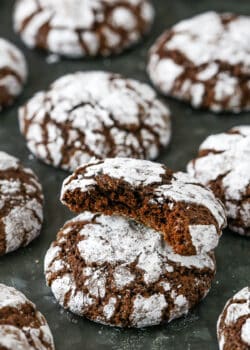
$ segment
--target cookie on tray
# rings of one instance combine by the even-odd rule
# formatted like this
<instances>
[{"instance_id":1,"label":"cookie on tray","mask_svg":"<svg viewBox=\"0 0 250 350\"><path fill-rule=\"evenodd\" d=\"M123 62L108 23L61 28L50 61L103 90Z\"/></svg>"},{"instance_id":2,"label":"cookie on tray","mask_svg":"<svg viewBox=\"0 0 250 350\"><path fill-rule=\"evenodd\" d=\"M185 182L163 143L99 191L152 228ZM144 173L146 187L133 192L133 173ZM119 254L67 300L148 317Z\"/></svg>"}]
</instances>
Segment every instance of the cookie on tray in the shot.
<instances>
[{"instance_id":1,"label":"cookie on tray","mask_svg":"<svg viewBox=\"0 0 250 350\"><path fill-rule=\"evenodd\" d=\"M111 73L93 71L95 72L80 72L64 76L53 83L48 91L38 93L21 108L19 114L20 128L26 139L28 147L33 154L46 163L67 170L74 171L77 167L93 158L101 159L107 157L130 157L155 159L159 154L160 150L169 143L171 132L170 112L166 106L158 100L154 90L146 84Z\"/></svg>"},{"instance_id":2,"label":"cookie on tray","mask_svg":"<svg viewBox=\"0 0 250 350\"><path fill-rule=\"evenodd\" d=\"M78 57L99 55L106 56L119 53L138 42L150 29L154 16L154 11L150 0L85 0L17 0L14 13L14 23L15 31L19 33L22 39L28 47L44 49L57 54L74 58Z\"/></svg>"},{"instance_id":3,"label":"cookie on tray","mask_svg":"<svg viewBox=\"0 0 250 350\"><path fill-rule=\"evenodd\" d=\"M214 12L207 12L180 22L165 32L155 43L150 52L148 71L152 81L162 93L190 103L194 108L205 108L217 112L229 111L237 113L246 110L250 110L250 86L249 82L250 66L250 54L249 50L250 42L250 17L227 13L221 14Z\"/></svg>"},{"instance_id":4,"label":"cookie on tray","mask_svg":"<svg viewBox=\"0 0 250 350\"><path fill-rule=\"evenodd\" d=\"M11 287L9 287L3 284L0 284L0 348L4 350L54 350L55 348L52 334L46 320L42 314L37 310L35 305L25 297L22 293Z\"/></svg>"},{"instance_id":5,"label":"cookie on tray","mask_svg":"<svg viewBox=\"0 0 250 350\"><path fill-rule=\"evenodd\" d=\"M250 346L250 287L244 288L228 301L219 318L217 326L217 333L219 344L219 350L249 350Z\"/></svg>"},{"instance_id":6,"label":"cookie on tray","mask_svg":"<svg viewBox=\"0 0 250 350\"><path fill-rule=\"evenodd\" d=\"M108 325L122 327L142 327L151 326L170 321L188 313L191 308L208 294L215 271L215 260L212 252L187 257L175 254L170 246L163 239L163 234L127 218L119 216L113 216L84 212L64 225L59 232L55 241L48 250L45 259L45 272L47 284L51 287L55 297L62 307L96 322Z\"/></svg>"},{"instance_id":7,"label":"cookie on tray","mask_svg":"<svg viewBox=\"0 0 250 350\"><path fill-rule=\"evenodd\" d=\"M242 235L250 235L250 126L245 125L232 128L229 132L209 136L201 145L199 151L197 158L189 163L187 169L189 173L206 186L208 186L221 201L225 204L226 212L228 219L229 228L234 231Z\"/></svg>"},{"instance_id":8,"label":"cookie on tray","mask_svg":"<svg viewBox=\"0 0 250 350\"><path fill-rule=\"evenodd\" d=\"M61 201L73 211L78 213L84 211L99 212L110 215L120 215L129 217L163 234L164 238L177 254L186 255L193 255L211 251L217 246L219 238L226 222L224 209L220 201L216 199L212 192L204 187L189 175L180 172L174 173L163 165L144 160L120 158L114 158L91 162L83 165L79 168L68 178L64 182L61 195Z\"/></svg>"},{"instance_id":9,"label":"cookie on tray","mask_svg":"<svg viewBox=\"0 0 250 350\"><path fill-rule=\"evenodd\" d=\"M21 93L22 89L27 77L27 68L25 59L23 55L19 49L7 40L0 38L0 110L4 107L11 105L16 97Z\"/></svg>"},{"instance_id":10,"label":"cookie on tray","mask_svg":"<svg viewBox=\"0 0 250 350\"><path fill-rule=\"evenodd\" d=\"M42 189L38 179L31 169L27 169L23 167L18 159L11 156L4 152L0 152L0 256L13 251L21 247L26 246L40 234L43 218L43 198Z\"/></svg>"}]
</instances>

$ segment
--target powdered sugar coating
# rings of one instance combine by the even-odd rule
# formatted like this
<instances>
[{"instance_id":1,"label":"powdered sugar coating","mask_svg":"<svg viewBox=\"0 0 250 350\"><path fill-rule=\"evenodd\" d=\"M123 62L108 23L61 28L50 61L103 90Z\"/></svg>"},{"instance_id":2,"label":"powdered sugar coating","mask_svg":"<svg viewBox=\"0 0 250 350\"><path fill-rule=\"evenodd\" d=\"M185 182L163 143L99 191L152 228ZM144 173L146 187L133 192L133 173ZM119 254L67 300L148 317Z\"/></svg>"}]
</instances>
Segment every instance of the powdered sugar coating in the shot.
<instances>
[{"instance_id":1,"label":"powdered sugar coating","mask_svg":"<svg viewBox=\"0 0 250 350\"><path fill-rule=\"evenodd\" d=\"M198 158L188 164L188 172L198 180L205 185L215 189L215 194L221 198L225 205L227 215L229 219L229 225L231 229L241 234L249 234L250 222L250 199L249 195L250 187L250 126L240 126L232 129L227 133L218 134L209 136L201 145L199 151ZM216 188L212 186L215 182L220 189L220 192L216 193Z\"/></svg>"},{"instance_id":2,"label":"powdered sugar coating","mask_svg":"<svg viewBox=\"0 0 250 350\"><path fill-rule=\"evenodd\" d=\"M229 346L231 341L236 346L243 349L247 349L250 344L250 288L246 287L236 294L233 298L228 301L223 310L219 318L217 326L217 332L220 350L224 350L225 346Z\"/></svg>"},{"instance_id":3,"label":"powdered sugar coating","mask_svg":"<svg viewBox=\"0 0 250 350\"><path fill-rule=\"evenodd\" d=\"M1 312L0 339L0 344L4 349L13 350L53 350L55 349L52 335L48 325L45 319L41 313L37 311L35 305L28 300L22 293L11 287L1 284L0 285L0 308ZM20 322L16 324L10 324L8 320L8 314L5 319L4 307L12 308L11 312L13 315L17 314L16 319L21 318ZM24 308L27 308L28 306L33 314L28 317ZM11 322L15 323L15 319ZM21 325L23 321L25 325ZM24 318L22 321L22 314Z\"/></svg>"},{"instance_id":4,"label":"powdered sugar coating","mask_svg":"<svg viewBox=\"0 0 250 350\"><path fill-rule=\"evenodd\" d=\"M164 93L189 102L196 108L201 107L209 108L215 112L228 111L237 112L250 109L250 102L248 97L250 93L250 86L247 77L250 71L250 54L249 50L250 40L249 28L250 24L250 17L227 14L220 14L210 11L180 22L164 33L151 49L148 70L150 76L155 85Z\"/></svg>"},{"instance_id":5,"label":"powdered sugar coating","mask_svg":"<svg viewBox=\"0 0 250 350\"><path fill-rule=\"evenodd\" d=\"M56 167L60 167L67 170L72 170L94 157L98 159L102 158L119 156L123 157L148 158L152 159L157 157L161 148L169 143L171 131L170 112L157 98L155 93L148 85L110 73L102 72L79 72L74 74L67 75L57 80L47 92L41 92L35 95L20 111L19 115L20 127L26 138L29 149L40 159Z\"/></svg>"},{"instance_id":6,"label":"powdered sugar coating","mask_svg":"<svg viewBox=\"0 0 250 350\"><path fill-rule=\"evenodd\" d=\"M244 343L245 343L250 346L250 318L248 318L245 322L243 326L242 325L241 337Z\"/></svg>"},{"instance_id":7,"label":"powdered sugar coating","mask_svg":"<svg viewBox=\"0 0 250 350\"><path fill-rule=\"evenodd\" d=\"M14 98L20 94L22 90L23 84L25 83L27 76L27 68L25 59L22 53L18 48L8 41L0 37L0 110L5 106L11 104Z\"/></svg>"},{"instance_id":8,"label":"powdered sugar coating","mask_svg":"<svg viewBox=\"0 0 250 350\"><path fill-rule=\"evenodd\" d=\"M62 188L61 198L63 198L64 193L69 190L69 191L79 187L83 192L88 191L92 186L96 184L94 176L99 173L104 174L116 179L123 179L128 183L133 186L148 185L161 182L161 176L165 173L165 169L162 164L157 163L153 163L150 161L138 161L137 159L117 158L107 158L101 162L97 160L90 163L85 172L84 175L80 174L75 178L71 177L71 176L65 179Z\"/></svg>"},{"instance_id":9,"label":"powdered sugar coating","mask_svg":"<svg viewBox=\"0 0 250 350\"><path fill-rule=\"evenodd\" d=\"M15 30L19 33L26 44L30 47L39 47L61 55L72 57L95 56L100 54L105 56L123 51L126 48L134 44L150 29L154 16L153 8L150 1L146 0L57 0L51 1L47 0L19 0L15 6L14 21Z\"/></svg>"},{"instance_id":10,"label":"powdered sugar coating","mask_svg":"<svg viewBox=\"0 0 250 350\"><path fill-rule=\"evenodd\" d=\"M98 176L108 176L113 180L119 180L131 186L131 190L140 190L151 185L150 191L151 195L147 201L148 211L152 210L152 207L156 205L162 207L167 201L170 212L175 210L176 203L184 203L188 209L192 205L205 207L212 215L215 221L209 225L203 224L190 225L189 230L190 240L197 254L213 250L218 244L219 238L221 234L221 230L225 225L225 213L222 204L214 197L213 193L200 185L195 179L188 175L183 173L177 173L173 174L171 180L165 184L162 179L166 174L167 168L161 164L153 163L149 161L123 158L118 158L110 159L108 158L102 161L91 162L81 167L71 176L64 181L61 194L61 199L64 204L71 206L65 198L69 194L73 195L75 191L90 193L98 187Z\"/></svg>"},{"instance_id":11,"label":"powdered sugar coating","mask_svg":"<svg viewBox=\"0 0 250 350\"><path fill-rule=\"evenodd\" d=\"M171 318L171 320L184 314L194 305L194 298L198 302L200 297L200 293L207 294L215 269L213 256L205 253L195 256L185 257L175 254L170 247L165 243L161 234L153 230L126 218L117 216L108 216L86 212L66 223L58 234L57 238L48 251L45 258L45 269L46 279L59 303L73 312L101 323L120 326L143 327L158 324ZM189 288L185 289L185 279L181 279L186 274L191 275ZM114 317L118 312L124 313L120 324ZM74 273L82 268L82 277ZM170 301L175 305L173 309L168 305ZM163 288L163 283L168 284L168 288ZM64 242L72 242L66 247ZM198 282L204 284L202 290ZM126 308L128 297L130 306ZM118 303L120 312L115 308Z\"/></svg>"},{"instance_id":12,"label":"powdered sugar coating","mask_svg":"<svg viewBox=\"0 0 250 350\"><path fill-rule=\"evenodd\" d=\"M22 246L26 246L39 235L43 219L43 197L41 185L33 172L29 169L23 168L18 159L0 151L0 224L1 228L0 243L0 255L11 252Z\"/></svg>"}]
</instances>

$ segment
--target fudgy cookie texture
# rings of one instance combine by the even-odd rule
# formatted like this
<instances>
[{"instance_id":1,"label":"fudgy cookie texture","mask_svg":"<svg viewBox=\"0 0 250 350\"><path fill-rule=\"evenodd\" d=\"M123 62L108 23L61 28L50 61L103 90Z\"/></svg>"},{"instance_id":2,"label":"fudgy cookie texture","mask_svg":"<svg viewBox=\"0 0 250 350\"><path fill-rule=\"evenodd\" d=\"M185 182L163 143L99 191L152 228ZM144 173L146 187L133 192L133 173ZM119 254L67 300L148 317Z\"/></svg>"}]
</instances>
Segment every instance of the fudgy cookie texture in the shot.
<instances>
[{"instance_id":1,"label":"fudgy cookie texture","mask_svg":"<svg viewBox=\"0 0 250 350\"><path fill-rule=\"evenodd\" d=\"M11 287L1 284L0 285L0 350L53 350L55 349L52 335L46 320L42 314L37 310L35 305L25 297L22 293Z\"/></svg>"},{"instance_id":2,"label":"fudgy cookie texture","mask_svg":"<svg viewBox=\"0 0 250 350\"><path fill-rule=\"evenodd\" d=\"M21 36L26 45L32 48L36 47L50 51L54 53L70 57L94 56L99 55L107 56L111 54L119 53L128 47L138 42L145 33L149 31L154 17L154 11L151 2L147 0L52 0L17 0L14 13L14 23L15 29Z\"/></svg>"},{"instance_id":3,"label":"fudgy cookie texture","mask_svg":"<svg viewBox=\"0 0 250 350\"><path fill-rule=\"evenodd\" d=\"M231 299L227 303L219 318L217 326L217 333L219 344L219 350L250 350L250 288L246 287L239 292Z\"/></svg>"},{"instance_id":4,"label":"fudgy cookie texture","mask_svg":"<svg viewBox=\"0 0 250 350\"><path fill-rule=\"evenodd\" d=\"M27 77L27 68L25 59L23 55L20 50L8 41L0 37L0 110L4 107L12 104L15 97L21 93L22 89Z\"/></svg>"},{"instance_id":5,"label":"fudgy cookie texture","mask_svg":"<svg viewBox=\"0 0 250 350\"><path fill-rule=\"evenodd\" d=\"M186 257L175 254L172 249L164 240L160 233L134 221L120 216L107 216L100 214L85 212L65 224L59 232L56 240L49 249L45 258L45 271L47 283L52 289L54 296L62 306L72 312L103 324L122 327L145 327L159 324L165 321L170 321L187 313L189 309L198 303L208 293L215 270L215 265L213 253L203 253L199 255Z\"/></svg>"},{"instance_id":6,"label":"fudgy cookie texture","mask_svg":"<svg viewBox=\"0 0 250 350\"><path fill-rule=\"evenodd\" d=\"M79 168L68 178L64 182L61 195L61 201L73 211L78 213L86 210L92 212L99 212L109 215L120 215L129 217L163 234L164 238L176 253L183 255L193 255L211 251L217 246L221 231L226 222L224 209L220 201L216 199L212 192L204 187L189 175L180 172L174 173L163 165L144 160L118 158L99 160L85 164Z\"/></svg>"},{"instance_id":7,"label":"fudgy cookie texture","mask_svg":"<svg viewBox=\"0 0 250 350\"><path fill-rule=\"evenodd\" d=\"M250 42L250 17L240 16L233 14L219 14L215 12L208 12L180 22L164 33L151 48L148 69L149 75L154 83L163 93L188 102L195 108L206 108L216 112L228 111L237 113L241 111L250 109L250 54L249 50Z\"/></svg>"},{"instance_id":8,"label":"fudgy cookie texture","mask_svg":"<svg viewBox=\"0 0 250 350\"><path fill-rule=\"evenodd\" d=\"M189 163L187 169L189 173L202 183L210 188L219 199L225 204L226 212L230 229L242 235L250 235L250 126L241 126L233 128L226 133L209 136L202 144L199 150L198 157Z\"/></svg>"},{"instance_id":9,"label":"fudgy cookie texture","mask_svg":"<svg viewBox=\"0 0 250 350\"><path fill-rule=\"evenodd\" d=\"M0 152L0 255L4 255L28 244L39 235L43 219L43 197L41 185L32 170L24 168L20 163L19 160L3 152Z\"/></svg>"},{"instance_id":10,"label":"fudgy cookie texture","mask_svg":"<svg viewBox=\"0 0 250 350\"><path fill-rule=\"evenodd\" d=\"M25 106L20 109L19 118L21 131L26 138L28 147L36 156L48 164L68 170L74 171L77 167L93 158L101 159L107 157L123 157L146 158L152 159L157 157L161 148L169 143L171 132L170 113L167 107L158 100L154 91L151 87L134 80L124 78L119 75L105 72L79 72L74 74L67 75L54 82L48 91L36 94Z\"/></svg>"}]
</instances>

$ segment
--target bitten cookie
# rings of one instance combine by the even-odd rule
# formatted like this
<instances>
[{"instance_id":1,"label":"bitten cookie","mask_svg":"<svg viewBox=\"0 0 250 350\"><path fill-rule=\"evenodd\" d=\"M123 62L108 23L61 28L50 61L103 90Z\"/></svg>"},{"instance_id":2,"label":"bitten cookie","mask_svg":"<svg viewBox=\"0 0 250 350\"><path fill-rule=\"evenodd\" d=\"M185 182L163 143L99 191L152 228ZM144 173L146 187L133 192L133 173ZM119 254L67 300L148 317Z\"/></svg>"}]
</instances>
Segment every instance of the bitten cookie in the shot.
<instances>
[{"instance_id":1,"label":"bitten cookie","mask_svg":"<svg viewBox=\"0 0 250 350\"><path fill-rule=\"evenodd\" d=\"M78 213L84 211L99 212L109 215L120 215L132 218L153 229L162 233L166 242L171 246L176 253L183 255L193 255L211 251L217 246L221 231L226 222L224 209L220 201L216 199L212 192L201 185L194 179L188 175L180 172L174 173L163 165L143 160L119 158L91 162L80 167L68 178L64 182L61 195L61 201L73 211Z\"/></svg>"},{"instance_id":2,"label":"bitten cookie","mask_svg":"<svg viewBox=\"0 0 250 350\"><path fill-rule=\"evenodd\" d=\"M83 163L87 162L92 158L119 157L149 158L153 159L157 157L161 148L169 143L171 132L170 112L167 107L158 100L154 91L149 86L134 80L124 78L119 75L103 72L79 72L74 74L67 75L54 82L48 91L36 94L19 112L20 128L26 139L29 150L46 163L67 170L74 170Z\"/></svg>"},{"instance_id":3,"label":"bitten cookie","mask_svg":"<svg viewBox=\"0 0 250 350\"><path fill-rule=\"evenodd\" d=\"M0 110L4 107L12 104L14 99L21 93L22 89L27 77L27 68L25 59L23 55L19 49L5 39L0 38Z\"/></svg>"},{"instance_id":4,"label":"bitten cookie","mask_svg":"<svg viewBox=\"0 0 250 350\"><path fill-rule=\"evenodd\" d=\"M32 48L35 47L47 50L54 53L70 57L94 56L99 55L107 56L111 54L119 53L139 41L145 33L149 31L154 17L154 10L149 0L72 0L17 0L14 13L14 25L15 29L21 36L26 45Z\"/></svg>"},{"instance_id":5,"label":"bitten cookie","mask_svg":"<svg viewBox=\"0 0 250 350\"><path fill-rule=\"evenodd\" d=\"M249 82L250 66L250 54L249 50L250 42L250 17L240 16L233 14L219 14L215 12L208 12L189 19L182 21L164 33L157 41L150 52L148 71L153 82L163 93L188 102L195 108L207 108L215 112L229 111L235 113L250 109L250 86Z\"/></svg>"},{"instance_id":6,"label":"bitten cookie","mask_svg":"<svg viewBox=\"0 0 250 350\"><path fill-rule=\"evenodd\" d=\"M41 185L32 170L24 168L20 163L19 160L3 152L0 152L0 255L2 255L13 251L28 244L39 235L43 219L43 197Z\"/></svg>"},{"instance_id":7,"label":"bitten cookie","mask_svg":"<svg viewBox=\"0 0 250 350\"><path fill-rule=\"evenodd\" d=\"M250 288L246 287L239 292L231 299L227 303L219 318L217 326L217 333L219 344L220 350L250 350Z\"/></svg>"},{"instance_id":8,"label":"bitten cookie","mask_svg":"<svg viewBox=\"0 0 250 350\"><path fill-rule=\"evenodd\" d=\"M61 305L72 312L103 324L122 327L145 327L159 324L165 321L170 321L185 314L204 297L209 291L215 270L214 253L205 253L187 258L176 254L164 240L161 234L134 221L120 216L108 216L86 212L67 222L58 234L56 241L52 244L46 255L45 262L45 271L47 283L52 289L54 296Z\"/></svg>"},{"instance_id":9,"label":"bitten cookie","mask_svg":"<svg viewBox=\"0 0 250 350\"><path fill-rule=\"evenodd\" d=\"M225 133L209 136L202 144L199 150L198 157L189 163L187 169L189 173L202 183L210 188L218 198L220 198L225 205L230 229L242 235L250 235L250 126L240 126L232 129Z\"/></svg>"},{"instance_id":10,"label":"bitten cookie","mask_svg":"<svg viewBox=\"0 0 250 350\"><path fill-rule=\"evenodd\" d=\"M11 287L1 284L0 285L0 349L5 350L53 350L55 349L52 335L46 320L42 314L37 310L35 305L25 297L22 293Z\"/></svg>"}]
</instances>

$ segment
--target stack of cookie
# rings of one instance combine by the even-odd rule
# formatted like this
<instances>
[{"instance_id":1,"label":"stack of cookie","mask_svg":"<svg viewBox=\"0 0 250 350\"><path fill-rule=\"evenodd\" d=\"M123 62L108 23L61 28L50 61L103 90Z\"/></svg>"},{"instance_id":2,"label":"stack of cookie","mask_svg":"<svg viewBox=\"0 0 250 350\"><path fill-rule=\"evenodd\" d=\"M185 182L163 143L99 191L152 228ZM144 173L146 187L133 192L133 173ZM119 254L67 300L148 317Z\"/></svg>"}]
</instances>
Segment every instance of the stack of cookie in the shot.
<instances>
[{"instance_id":1,"label":"stack of cookie","mask_svg":"<svg viewBox=\"0 0 250 350\"><path fill-rule=\"evenodd\" d=\"M59 303L66 309L100 323L122 327L142 327L155 325L166 321L170 321L185 314L208 294L215 272L215 260L213 251L217 246L222 230L225 226L226 220L222 204L212 193L185 173L174 173L163 165L143 160L120 158L115 158L87 163L76 170L73 175L65 180L62 190L61 201L73 211L81 214L65 224L58 234L56 240L46 254L45 263L46 279Z\"/></svg>"}]
</instances>

